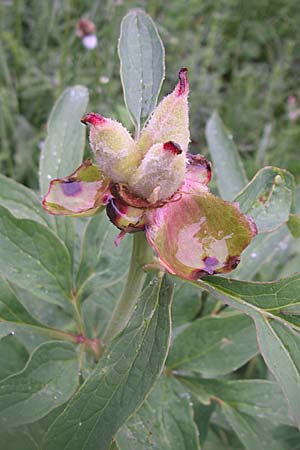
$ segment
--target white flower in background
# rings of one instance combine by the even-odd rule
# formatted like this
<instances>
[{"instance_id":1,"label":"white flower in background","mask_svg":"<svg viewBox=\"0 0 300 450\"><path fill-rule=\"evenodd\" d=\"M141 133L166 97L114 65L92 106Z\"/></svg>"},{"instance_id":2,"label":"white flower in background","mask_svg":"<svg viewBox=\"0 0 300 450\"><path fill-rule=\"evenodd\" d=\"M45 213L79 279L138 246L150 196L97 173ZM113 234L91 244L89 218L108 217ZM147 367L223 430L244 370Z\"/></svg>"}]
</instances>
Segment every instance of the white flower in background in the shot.
<instances>
[{"instance_id":1,"label":"white flower in background","mask_svg":"<svg viewBox=\"0 0 300 450\"><path fill-rule=\"evenodd\" d=\"M89 50L95 49L97 47L98 41L96 34L96 26L93 22L88 19L84 18L82 18L77 22L76 31L76 35L81 38L82 38L82 42L85 48Z\"/></svg>"}]
</instances>

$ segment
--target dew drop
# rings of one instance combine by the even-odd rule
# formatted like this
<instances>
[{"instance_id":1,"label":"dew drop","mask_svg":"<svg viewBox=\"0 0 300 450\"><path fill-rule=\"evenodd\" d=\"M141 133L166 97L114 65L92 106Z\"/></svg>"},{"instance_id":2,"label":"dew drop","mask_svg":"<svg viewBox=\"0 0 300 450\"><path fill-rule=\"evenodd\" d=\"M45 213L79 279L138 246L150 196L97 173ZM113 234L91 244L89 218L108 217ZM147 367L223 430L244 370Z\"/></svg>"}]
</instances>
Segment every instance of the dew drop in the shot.
<instances>
[{"instance_id":1,"label":"dew drop","mask_svg":"<svg viewBox=\"0 0 300 450\"><path fill-rule=\"evenodd\" d=\"M51 178L52 178L50 174L47 174L47 179L51 180Z\"/></svg>"},{"instance_id":2,"label":"dew drop","mask_svg":"<svg viewBox=\"0 0 300 450\"><path fill-rule=\"evenodd\" d=\"M251 258L255 259L257 256L258 255L254 252L251 253Z\"/></svg>"}]
</instances>

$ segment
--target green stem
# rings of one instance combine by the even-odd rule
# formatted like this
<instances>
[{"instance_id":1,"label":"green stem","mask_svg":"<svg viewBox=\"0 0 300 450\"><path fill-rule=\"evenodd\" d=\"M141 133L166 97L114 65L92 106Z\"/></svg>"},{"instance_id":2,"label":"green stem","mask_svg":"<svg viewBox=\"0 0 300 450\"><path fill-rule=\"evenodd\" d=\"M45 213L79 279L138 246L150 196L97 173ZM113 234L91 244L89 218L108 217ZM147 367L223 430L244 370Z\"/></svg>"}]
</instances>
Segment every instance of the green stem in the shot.
<instances>
[{"instance_id":1,"label":"green stem","mask_svg":"<svg viewBox=\"0 0 300 450\"><path fill-rule=\"evenodd\" d=\"M136 302L140 294L146 277L146 273L143 269L144 265L148 263L152 260L153 256L152 250L148 244L144 233L138 231L133 238L133 245L128 277L123 291L105 331L103 338L104 342L106 343L112 340L125 326L128 320Z\"/></svg>"}]
</instances>

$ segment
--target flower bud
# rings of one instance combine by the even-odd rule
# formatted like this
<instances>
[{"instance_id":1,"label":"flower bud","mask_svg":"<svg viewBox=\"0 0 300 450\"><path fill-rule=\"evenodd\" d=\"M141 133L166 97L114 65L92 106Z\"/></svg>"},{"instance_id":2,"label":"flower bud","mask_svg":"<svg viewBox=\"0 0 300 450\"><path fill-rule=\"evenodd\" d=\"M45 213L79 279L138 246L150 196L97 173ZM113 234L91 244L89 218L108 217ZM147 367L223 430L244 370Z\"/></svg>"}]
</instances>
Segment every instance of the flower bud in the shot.
<instances>
[{"instance_id":1,"label":"flower bud","mask_svg":"<svg viewBox=\"0 0 300 450\"><path fill-rule=\"evenodd\" d=\"M187 76L187 69L184 68L179 71L179 81L173 92L163 99L156 108L151 118L142 131L141 137L138 144L141 151L145 153L149 147L156 143L172 141L177 143L181 148L183 152L187 152L188 146L190 140L189 129L188 106L188 92L189 90Z\"/></svg>"},{"instance_id":2,"label":"flower bud","mask_svg":"<svg viewBox=\"0 0 300 450\"><path fill-rule=\"evenodd\" d=\"M139 167L129 181L129 187L130 191L145 199L150 203L156 203L160 201L166 200L171 197L184 182L186 167L186 156L178 145L171 141L164 144L154 144L146 154Z\"/></svg>"},{"instance_id":3,"label":"flower bud","mask_svg":"<svg viewBox=\"0 0 300 450\"><path fill-rule=\"evenodd\" d=\"M134 141L127 130L118 122L95 113L89 113L81 119L82 123L90 125L90 144L95 155L97 163L103 173L114 182L127 182L130 177L137 167L142 156L139 151Z\"/></svg>"}]
</instances>

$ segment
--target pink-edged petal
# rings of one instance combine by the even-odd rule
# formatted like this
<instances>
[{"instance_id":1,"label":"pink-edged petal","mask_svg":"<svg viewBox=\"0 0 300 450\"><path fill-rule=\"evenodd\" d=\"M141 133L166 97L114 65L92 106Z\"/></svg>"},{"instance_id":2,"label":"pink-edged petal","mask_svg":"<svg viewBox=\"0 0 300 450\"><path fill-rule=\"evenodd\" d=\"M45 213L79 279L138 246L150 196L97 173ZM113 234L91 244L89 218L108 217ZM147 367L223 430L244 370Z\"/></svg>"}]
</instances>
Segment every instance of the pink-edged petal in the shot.
<instances>
[{"instance_id":1,"label":"pink-edged petal","mask_svg":"<svg viewBox=\"0 0 300 450\"><path fill-rule=\"evenodd\" d=\"M212 173L211 164L204 156L199 154L195 155L188 153L187 156L187 171L184 185L183 190L190 192L197 191L199 188L199 186L206 186L210 182Z\"/></svg>"},{"instance_id":2,"label":"pink-edged petal","mask_svg":"<svg viewBox=\"0 0 300 450\"><path fill-rule=\"evenodd\" d=\"M192 193L182 193L178 200L171 201L163 206L147 212L146 219L146 231L147 239L158 255L162 265L171 273L187 279L196 279L209 274L229 272L238 265L242 251L248 246L252 238L256 233L255 225L247 216L243 215L235 205L215 197L204 188Z\"/></svg>"},{"instance_id":3,"label":"pink-edged petal","mask_svg":"<svg viewBox=\"0 0 300 450\"><path fill-rule=\"evenodd\" d=\"M129 205L120 200L115 198L111 198L108 203L106 209L107 214L111 222L121 230L127 233L131 233L143 230L145 226L145 210L142 208L137 208Z\"/></svg>"},{"instance_id":4,"label":"pink-edged petal","mask_svg":"<svg viewBox=\"0 0 300 450\"><path fill-rule=\"evenodd\" d=\"M157 143L164 143L172 141L179 145L182 151L186 153L190 139L189 128L188 105L188 97L189 87L187 77L187 68L182 68L179 73L179 81L173 92L164 98L155 109L151 118L142 131L138 146L143 154L153 145Z\"/></svg>"},{"instance_id":5,"label":"pink-edged petal","mask_svg":"<svg viewBox=\"0 0 300 450\"><path fill-rule=\"evenodd\" d=\"M109 198L109 182L102 174L97 166L93 165L91 161L87 160L80 166L69 176L64 178L52 180L50 184L49 189L42 202L43 208L49 213L54 215L83 216L93 215L99 211L107 202Z\"/></svg>"}]
</instances>

